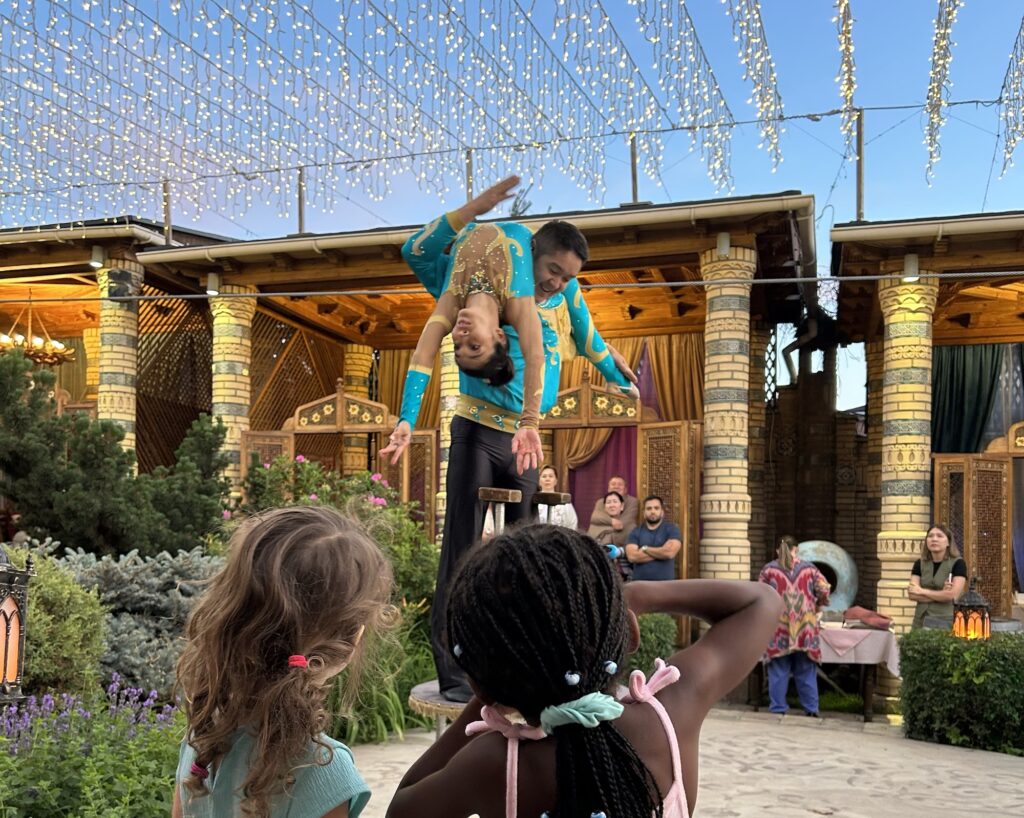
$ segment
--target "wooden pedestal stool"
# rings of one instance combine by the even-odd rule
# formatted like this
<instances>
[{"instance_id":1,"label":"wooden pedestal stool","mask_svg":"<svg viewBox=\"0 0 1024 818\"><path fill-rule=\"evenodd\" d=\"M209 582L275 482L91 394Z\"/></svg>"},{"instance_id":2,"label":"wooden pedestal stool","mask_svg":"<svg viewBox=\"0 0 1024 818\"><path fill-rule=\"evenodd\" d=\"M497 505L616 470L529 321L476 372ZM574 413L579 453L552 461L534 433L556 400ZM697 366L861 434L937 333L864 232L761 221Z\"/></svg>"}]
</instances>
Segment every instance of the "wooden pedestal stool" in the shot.
<instances>
[{"instance_id":1,"label":"wooden pedestal stool","mask_svg":"<svg viewBox=\"0 0 1024 818\"><path fill-rule=\"evenodd\" d=\"M447 700L440 692L438 679L416 685L411 691L408 701L410 709L415 712L435 719L435 739L440 737L445 728L446 722L455 720L463 710L464 704ZM520 490L489 487L481 487L477 496L483 503L493 503L495 534L503 533L505 518L505 504L522 502L522 494Z\"/></svg>"}]
</instances>

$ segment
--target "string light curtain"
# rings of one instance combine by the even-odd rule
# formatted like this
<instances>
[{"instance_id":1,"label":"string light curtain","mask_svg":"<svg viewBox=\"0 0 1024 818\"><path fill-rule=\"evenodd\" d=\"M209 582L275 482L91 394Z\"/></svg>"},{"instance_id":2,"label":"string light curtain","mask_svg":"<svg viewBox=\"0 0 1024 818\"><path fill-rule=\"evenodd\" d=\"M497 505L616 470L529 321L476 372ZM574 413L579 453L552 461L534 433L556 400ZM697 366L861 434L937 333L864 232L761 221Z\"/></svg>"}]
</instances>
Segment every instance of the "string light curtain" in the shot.
<instances>
[{"instance_id":1,"label":"string light curtain","mask_svg":"<svg viewBox=\"0 0 1024 818\"><path fill-rule=\"evenodd\" d=\"M855 157L854 142L857 114L854 104L854 95L857 85L856 81L853 36L853 19L849 0L836 0L836 14L833 20L837 27L840 62L839 71L835 79L839 86L840 96L842 100L841 123L840 128L845 140L844 155L849 158Z\"/></svg>"},{"instance_id":2,"label":"string light curtain","mask_svg":"<svg viewBox=\"0 0 1024 818\"><path fill-rule=\"evenodd\" d=\"M946 120L943 110L950 97L951 82L949 78L949 71L952 60L952 48L955 44L952 40L952 31L960 8L963 4L962 0L939 0L934 26L933 45L929 75L929 84L925 108L928 118L925 130L925 143L928 153L928 161L925 173L926 179L930 186L934 165L940 160L940 131Z\"/></svg>"},{"instance_id":3,"label":"string light curtain","mask_svg":"<svg viewBox=\"0 0 1024 818\"><path fill-rule=\"evenodd\" d=\"M1000 94L1004 144L1003 163L1001 173L1001 178L1013 164L1012 157L1016 146L1024 134L1024 16L1010 56L1009 63Z\"/></svg>"},{"instance_id":4,"label":"string light curtain","mask_svg":"<svg viewBox=\"0 0 1024 818\"><path fill-rule=\"evenodd\" d=\"M783 160L779 139L784 130L781 123L784 113L782 99L777 85L774 62L771 56L762 20L760 3L755 0L722 0L732 21L734 39L739 43L739 57L745 69L744 79L750 81L753 87L752 96L748 101L755 106L762 143L757 147L766 149L771 157L773 173Z\"/></svg>"},{"instance_id":5,"label":"string light curtain","mask_svg":"<svg viewBox=\"0 0 1024 818\"><path fill-rule=\"evenodd\" d=\"M732 189L731 156L732 127L735 120L722 92L684 2L663 2L659 0L628 0L636 8L637 22L644 37L653 49L653 68L657 75L660 89L674 105L677 119L691 127L691 151L698 148L710 179L719 191Z\"/></svg>"},{"instance_id":6,"label":"string light curtain","mask_svg":"<svg viewBox=\"0 0 1024 818\"><path fill-rule=\"evenodd\" d=\"M594 202L605 194L605 155L610 146L635 133L644 173L656 183L663 158L662 130L686 128L718 190L731 187L730 144L733 119L684 3L632 0L643 36L652 49L655 80L643 74L651 53L631 54L605 3L554 0L540 8L521 0L477 4L459 0L255 0L245 5L222 0L79 0L0 0L0 200L0 223L11 225L107 216L127 212L160 217L166 180L175 220L197 219L208 211L239 216L256 205L273 207L283 219L293 216L302 168L305 205L329 215L354 191L378 201L392 194L397 180L414 180L426 194L442 198L466 185L467 165L483 180L514 172L543 184L544 172L556 167ZM756 4L737 2L752 77L774 76L763 38ZM761 127L777 155L778 122ZM759 117L782 114L778 105L759 105Z\"/></svg>"}]
</instances>

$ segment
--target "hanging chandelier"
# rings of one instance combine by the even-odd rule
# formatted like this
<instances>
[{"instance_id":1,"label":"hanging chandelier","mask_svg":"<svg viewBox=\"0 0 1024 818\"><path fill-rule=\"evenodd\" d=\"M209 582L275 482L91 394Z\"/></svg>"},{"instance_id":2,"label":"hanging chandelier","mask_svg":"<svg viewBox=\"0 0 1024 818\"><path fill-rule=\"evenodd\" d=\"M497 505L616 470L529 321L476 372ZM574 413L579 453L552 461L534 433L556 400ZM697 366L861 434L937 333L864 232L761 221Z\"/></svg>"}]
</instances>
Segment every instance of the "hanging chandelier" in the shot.
<instances>
[{"instance_id":1,"label":"hanging chandelier","mask_svg":"<svg viewBox=\"0 0 1024 818\"><path fill-rule=\"evenodd\" d=\"M27 358L39 365L56 366L74 360L74 351L63 343L50 337L41 320L34 318L31 300L29 304L20 312L7 333L0 333L0 354L19 350ZM27 311L25 333L20 331L20 324ZM37 326L38 334L34 331Z\"/></svg>"}]
</instances>

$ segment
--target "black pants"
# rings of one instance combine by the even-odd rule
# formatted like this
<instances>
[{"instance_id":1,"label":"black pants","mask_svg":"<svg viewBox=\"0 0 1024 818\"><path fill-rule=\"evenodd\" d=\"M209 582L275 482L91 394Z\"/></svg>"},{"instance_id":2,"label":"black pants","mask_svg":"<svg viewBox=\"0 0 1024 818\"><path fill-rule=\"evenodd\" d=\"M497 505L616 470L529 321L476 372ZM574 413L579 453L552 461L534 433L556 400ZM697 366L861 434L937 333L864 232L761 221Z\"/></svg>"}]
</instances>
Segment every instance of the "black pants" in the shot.
<instances>
[{"instance_id":1,"label":"black pants","mask_svg":"<svg viewBox=\"0 0 1024 818\"><path fill-rule=\"evenodd\" d=\"M506 525L528 518L539 472L531 468L521 475L517 474L515 457L511 451L513 434L499 431L458 416L451 423L451 437L446 484L447 502L438 574L431 614L432 643L440 689L444 691L465 683L465 676L452 658L446 635L448 588L459 562L481 537L486 507L477 499L480 487L519 489L522 493L522 502L505 506Z\"/></svg>"}]
</instances>

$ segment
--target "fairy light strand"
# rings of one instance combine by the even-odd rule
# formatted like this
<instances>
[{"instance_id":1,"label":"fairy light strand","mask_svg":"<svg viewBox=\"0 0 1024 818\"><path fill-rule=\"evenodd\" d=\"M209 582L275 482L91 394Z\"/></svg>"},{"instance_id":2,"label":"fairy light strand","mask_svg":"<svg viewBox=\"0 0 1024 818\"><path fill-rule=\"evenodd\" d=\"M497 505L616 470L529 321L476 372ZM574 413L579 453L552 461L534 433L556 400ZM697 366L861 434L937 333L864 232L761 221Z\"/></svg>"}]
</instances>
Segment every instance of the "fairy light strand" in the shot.
<instances>
[{"instance_id":1,"label":"fairy light strand","mask_svg":"<svg viewBox=\"0 0 1024 818\"><path fill-rule=\"evenodd\" d=\"M952 39L952 31L963 0L938 0L936 13L926 106L927 117L924 142L929 156L924 175L930 187L934 175L933 168L941 157L940 134L946 118L943 110L950 97L952 84L949 78L949 72L952 59L952 49L955 44Z\"/></svg>"},{"instance_id":2,"label":"fairy light strand","mask_svg":"<svg viewBox=\"0 0 1024 818\"><path fill-rule=\"evenodd\" d=\"M832 21L836 24L840 59L839 70L835 80L839 87L839 93L843 103L840 130L844 137L844 155L848 158L856 158L855 153L854 140L856 129L857 112L854 106L854 95L857 87L853 37L853 27L854 19L851 12L850 0L836 0L836 14Z\"/></svg>"},{"instance_id":3,"label":"fairy light strand","mask_svg":"<svg viewBox=\"0 0 1024 818\"><path fill-rule=\"evenodd\" d=\"M752 95L748 102L754 105L759 123L759 130L762 140L758 147L766 149L771 157L773 173L783 160L779 139L784 130L780 123L783 116L783 103L777 84L774 62L769 49L761 15L761 8L758 0L722 0L732 21L734 40L739 43L739 58L744 67L744 78L752 83Z\"/></svg>"},{"instance_id":4,"label":"fairy light strand","mask_svg":"<svg viewBox=\"0 0 1024 818\"><path fill-rule=\"evenodd\" d=\"M1016 38L1000 93L1001 117L1003 121L1004 141L1003 163L1000 178L1014 165L1012 158L1016 146L1024 134L1024 17L1022 17L1021 25Z\"/></svg>"}]
</instances>

